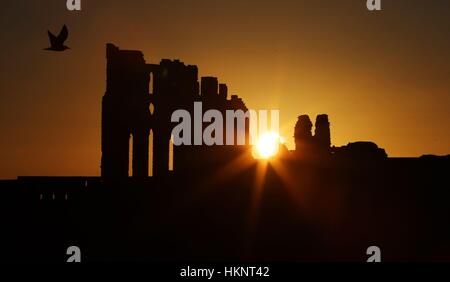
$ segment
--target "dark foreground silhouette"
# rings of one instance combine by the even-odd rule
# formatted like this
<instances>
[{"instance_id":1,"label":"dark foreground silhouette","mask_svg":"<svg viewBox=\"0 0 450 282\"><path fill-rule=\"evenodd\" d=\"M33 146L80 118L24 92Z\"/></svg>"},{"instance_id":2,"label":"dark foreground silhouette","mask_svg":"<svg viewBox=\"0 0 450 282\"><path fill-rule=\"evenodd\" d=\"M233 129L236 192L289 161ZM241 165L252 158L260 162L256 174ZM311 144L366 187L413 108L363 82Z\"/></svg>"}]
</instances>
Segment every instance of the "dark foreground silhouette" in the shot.
<instances>
[{"instance_id":1,"label":"dark foreground silhouette","mask_svg":"<svg viewBox=\"0 0 450 282\"><path fill-rule=\"evenodd\" d=\"M357 261L367 260L366 249L374 244L382 249L383 261L450 261L450 211L448 200L450 196L447 173L450 167L450 158L430 158L389 159L374 161L360 161L330 160L324 163L309 164L284 159L285 166L281 175L275 165L268 165L263 182L259 176L265 167L259 162L232 174L222 174L227 169L195 171L159 178L106 183L99 178L24 178L1 184L2 260L65 262L65 250L72 245L80 246L84 261Z\"/></svg>"}]
</instances>

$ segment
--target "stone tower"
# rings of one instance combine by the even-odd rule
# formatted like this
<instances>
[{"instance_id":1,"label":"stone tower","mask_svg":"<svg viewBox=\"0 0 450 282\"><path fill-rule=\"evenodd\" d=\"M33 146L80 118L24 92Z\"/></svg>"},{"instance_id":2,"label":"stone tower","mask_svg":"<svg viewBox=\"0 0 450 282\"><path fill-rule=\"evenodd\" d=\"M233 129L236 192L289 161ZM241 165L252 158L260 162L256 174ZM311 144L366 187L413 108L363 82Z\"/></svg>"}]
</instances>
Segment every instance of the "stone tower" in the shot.
<instances>
[{"instance_id":1,"label":"stone tower","mask_svg":"<svg viewBox=\"0 0 450 282\"><path fill-rule=\"evenodd\" d=\"M328 119L328 115L324 114L321 114L316 117L315 128L315 133L314 135L315 143L318 149L322 151L329 151L331 143L330 130L330 124Z\"/></svg>"},{"instance_id":2,"label":"stone tower","mask_svg":"<svg viewBox=\"0 0 450 282\"><path fill-rule=\"evenodd\" d=\"M109 178L116 178L127 177L129 172L129 153L132 149L133 155L132 171L134 177L143 177L148 176L148 164L149 152L148 139L150 127L150 115L149 106L150 102L149 91L149 76L143 55L140 51L123 51L111 44L107 44L106 52L107 60L107 69L106 92L102 100L102 143L101 176ZM133 138L132 148L129 147L131 137Z\"/></svg>"},{"instance_id":3,"label":"stone tower","mask_svg":"<svg viewBox=\"0 0 450 282\"><path fill-rule=\"evenodd\" d=\"M294 131L295 147L295 151L298 152L305 152L309 150L311 146L313 141L312 132L312 123L308 115L302 115L298 117L298 118Z\"/></svg>"}]
</instances>

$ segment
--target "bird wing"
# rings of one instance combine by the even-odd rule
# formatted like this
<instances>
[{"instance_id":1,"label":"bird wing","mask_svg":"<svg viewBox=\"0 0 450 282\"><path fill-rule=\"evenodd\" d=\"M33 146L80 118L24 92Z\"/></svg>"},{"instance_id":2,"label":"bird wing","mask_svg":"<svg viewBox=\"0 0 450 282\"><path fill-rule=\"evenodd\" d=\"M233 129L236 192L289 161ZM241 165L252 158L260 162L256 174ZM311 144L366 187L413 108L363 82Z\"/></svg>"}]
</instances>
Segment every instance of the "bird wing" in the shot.
<instances>
[{"instance_id":1,"label":"bird wing","mask_svg":"<svg viewBox=\"0 0 450 282\"><path fill-rule=\"evenodd\" d=\"M66 26L67 25L64 25L57 38L58 42L61 44L65 43L64 42L68 37L68 30Z\"/></svg>"},{"instance_id":2,"label":"bird wing","mask_svg":"<svg viewBox=\"0 0 450 282\"><path fill-rule=\"evenodd\" d=\"M53 35L49 30L48 33L48 34L51 46L53 46L58 45L58 41L57 37Z\"/></svg>"}]
</instances>

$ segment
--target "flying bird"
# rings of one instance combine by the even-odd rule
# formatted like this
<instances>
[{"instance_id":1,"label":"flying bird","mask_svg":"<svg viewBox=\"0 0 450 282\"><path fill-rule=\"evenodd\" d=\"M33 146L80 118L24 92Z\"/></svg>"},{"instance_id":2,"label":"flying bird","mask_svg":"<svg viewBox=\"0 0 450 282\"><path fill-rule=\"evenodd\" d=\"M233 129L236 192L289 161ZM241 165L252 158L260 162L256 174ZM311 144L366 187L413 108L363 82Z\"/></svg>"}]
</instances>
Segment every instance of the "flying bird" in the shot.
<instances>
[{"instance_id":1,"label":"flying bird","mask_svg":"<svg viewBox=\"0 0 450 282\"><path fill-rule=\"evenodd\" d=\"M56 36L49 31L48 32L49 39L51 47L45 49L43 50L54 51L63 51L70 48L64 45L64 43L68 37L68 30L66 26L67 25L64 25L60 32L58 36Z\"/></svg>"}]
</instances>

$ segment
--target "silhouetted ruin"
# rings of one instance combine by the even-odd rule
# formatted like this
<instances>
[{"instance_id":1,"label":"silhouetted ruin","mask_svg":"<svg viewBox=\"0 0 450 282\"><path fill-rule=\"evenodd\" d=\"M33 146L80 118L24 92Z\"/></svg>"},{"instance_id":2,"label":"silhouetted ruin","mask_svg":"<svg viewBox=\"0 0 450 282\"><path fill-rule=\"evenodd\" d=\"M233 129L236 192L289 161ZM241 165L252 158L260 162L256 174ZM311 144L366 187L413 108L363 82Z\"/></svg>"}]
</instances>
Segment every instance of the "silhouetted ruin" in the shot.
<instances>
[{"instance_id":1,"label":"silhouetted ruin","mask_svg":"<svg viewBox=\"0 0 450 282\"><path fill-rule=\"evenodd\" d=\"M323 153L329 153L330 145L331 145L330 128L330 124L328 120L328 115L324 114L321 114L316 117L314 138L317 149Z\"/></svg>"},{"instance_id":2,"label":"silhouetted ruin","mask_svg":"<svg viewBox=\"0 0 450 282\"><path fill-rule=\"evenodd\" d=\"M310 150L314 141L313 142L312 129L312 123L308 115L302 115L298 117L298 120L295 126L294 132L295 146L295 151L298 152L306 152Z\"/></svg>"},{"instance_id":3,"label":"silhouetted ruin","mask_svg":"<svg viewBox=\"0 0 450 282\"><path fill-rule=\"evenodd\" d=\"M373 142L355 142L341 147L331 146L331 136L330 125L328 115L324 114L321 114L316 117L314 136L312 134L312 123L308 115L303 115L299 116L294 130L295 146L295 158L299 160L325 160L331 157L341 160L362 160L367 161L383 159L387 158L387 154L384 149L380 148Z\"/></svg>"},{"instance_id":4,"label":"silhouetted ruin","mask_svg":"<svg viewBox=\"0 0 450 282\"><path fill-rule=\"evenodd\" d=\"M162 59L159 65L146 63L141 51L122 50L111 44L107 44L107 87L102 104L102 149L101 176L107 178L119 178L128 177L129 169L129 152L132 151L132 177L147 177L149 173L149 161L153 156L153 175L166 175L169 170L169 149L172 129L171 114L178 109L184 109L190 112L193 117L193 102L202 102L204 110L213 109L219 110L224 114L227 109L238 109L247 110L242 100L235 95L231 95L231 100L227 100L228 90L225 84L218 84L217 77L201 77L201 92L199 92L198 73L197 66L186 65L178 60ZM199 162L199 154L205 151L205 148L187 148L183 146L179 146L173 149L173 170L192 167L195 162ZM153 131L153 150L149 152L149 133ZM221 156L232 155L233 148L227 147ZM129 138L133 139L130 147ZM248 136L248 122L246 128ZM192 135L192 145L194 140Z\"/></svg>"},{"instance_id":5,"label":"silhouetted ruin","mask_svg":"<svg viewBox=\"0 0 450 282\"><path fill-rule=\"evenodd\" d=\"M299 116L294 131L296 157L300 159L308 159L308 160L320 158L325 158L329 156L331 152L330 151L331 140L330 133L330 125L328 119L328 115L322 114L316 117L314 136L312 134L312 123L308 115L303 115Z\"/></svg>"}]
</instances>

